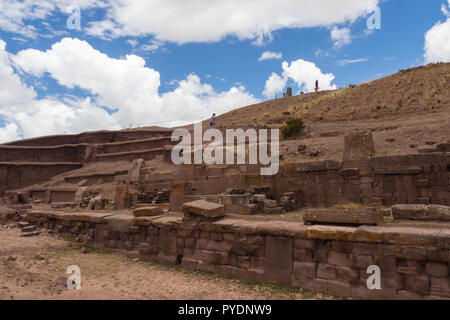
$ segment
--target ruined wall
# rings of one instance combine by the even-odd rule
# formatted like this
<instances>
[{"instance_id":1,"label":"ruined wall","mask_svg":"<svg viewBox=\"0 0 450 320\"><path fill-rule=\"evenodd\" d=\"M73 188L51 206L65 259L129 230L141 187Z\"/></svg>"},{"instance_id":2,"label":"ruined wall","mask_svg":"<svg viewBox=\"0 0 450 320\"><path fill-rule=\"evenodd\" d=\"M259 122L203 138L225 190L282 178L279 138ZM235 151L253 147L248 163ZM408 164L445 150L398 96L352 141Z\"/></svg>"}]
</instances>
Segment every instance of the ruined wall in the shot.
<instances>
[{"instance_id":1,"label":"ruined wall","mask_svg":"<svg viewBox=\"0 0 450 320\"><path fill-rule=\"evenodd\" d=\"M318 161L309 163L289 164L282 167L279 176L274 178L276 182L277 194L290 191L299 190L303 195L301 199L306 207L325 207L350 201L368 204L381 204L388 205L397 204L416 203L450 205L450 154L436 154L412 155L381 157L373 157L369 160L368 172L364 173L359 168L352 168L342 169L342 162L332 161Z\"/></svg>"},{"instance_id":2,"label":"ruined wall","mask_svg":"<svg viewBox=\"0 0 450 320\"><path fill-rule=\"evenodd\" d=\"M163 138L158 138L139 140L133 141L119 142L106 144L100 147L100 153L116 153L123 152L140 150L158 148L163 148L164 146L172 143L170 137L165 137Z\"/></svg>"},{"instance_id":3,"label":"ruined wall","mask_svg":"<svg viewBox=\"0 0 450 320\"><path fill-rule=\"evenodd\" d=\"M34 211L28 214L29 220L43 227L57 230L62 234L71 235L80 240L91 242L98 246L138 253L144 258L167 264L176 265L195 270L209 271L251 281L262 281L335 295L364 299L450 299L449 269L450 255L450 231L441 228L437 237L436 228L422 229L410 227L399 228L394 225L352 227L306 226L296 223L273 221L259 222L224 218L216 222L202 222L184 221L178 216L164 216L137 218L128 215L111 213L75 214L53 212ZM369 290L366 285L367 267L374 264L381 268L381 290Z\"/></svg>"},{"instance_id":4,"label":"ruined wall","mask_svg":"<svg viewBox=\"0 0 450 320\"><path fill-rule=\"evenodd\" d=\"M82 144L80 145L65 145L49 147L34 147L12 146L8 146L0 145L0 162L76 162L82 162L85 155L87 145Z\"/></svg>"},{"instance_id":5,"label":"ruined wall","mask_svg":"<svg viewBox=\"0 0 450 320\"><path fill-rule=\"evenodd\" d=\"M81 168L81 163L72 163L69 162L65 163L53 163L46 164L32 163L24 164L4 163L0 163L0 195L2 195L5 191L29 186L47 180L56 175Z\"/></svg>"},{"instance_id":6,"label":"ruined wall","mask_svg":"<svg viewBox=\"0 0 450 320\"><path fill-rule=\"evenodd\" d=\"M107 131L87 132L78 134L56 135L20 140L4 144L6 145L29 146L51 146L69 144L79 144L83 143L94 144L109 143L133 140L138 140L154 138L160 136L170 136L172 131L168 129L148 130L141 129L143 130L117 131Z\"/></svg>"},{"instance_id":7,"label":"ruined wall","mask_svg":"<svg viewBox=\"0 0 450 320\"><path fill-rule=\"evenodd\" d=\"M253 186L265 186L270 188L269 195L278 201L285 192L295 192L299 197L298 201L306 207L326 207L351 202L380 205L387 205L413 203L450 205L450 154L442 153L438 154L426 154L380 157L369 158L364 168L343 168L343 161L326 160L303 163L290 163L282 165L278 174L274 176L260 176L260 166L254 165L244 165L208 167L199 165L184 166L165 179L173 179L170 181L189 181L192 185L194 192L209 195L225 192L230 187L244 190ZM147 176L149 188L163 177Z\"/></svg>"}]
</instances>

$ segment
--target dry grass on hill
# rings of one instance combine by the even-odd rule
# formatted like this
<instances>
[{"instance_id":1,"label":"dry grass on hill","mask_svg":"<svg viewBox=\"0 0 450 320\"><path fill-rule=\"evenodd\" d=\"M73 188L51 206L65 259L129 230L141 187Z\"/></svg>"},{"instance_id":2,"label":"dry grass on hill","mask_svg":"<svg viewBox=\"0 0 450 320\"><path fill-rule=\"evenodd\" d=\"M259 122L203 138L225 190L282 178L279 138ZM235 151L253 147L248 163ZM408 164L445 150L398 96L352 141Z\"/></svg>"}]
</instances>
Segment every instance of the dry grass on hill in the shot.
<instances>
[{"instance_id":1,"label":"dry grass on hill","mask_svg":"<svg viewBox=\"0 0 450 320\"><path fill-rule=\"evenodd\" d=\"M316 122L341 121L352 120L388 118L393 119L413 114L436 113L449 110L450 104L450 63L439 63L400 71L393 75L380 79L358 85L351 85L345 88L334 91L326 91L274 100L234 110L218 117L217 121L220 126L243 127L263 126L269 124L281 124L289 117L302 117L307 123Z\"/></svg>"}]
</instances>

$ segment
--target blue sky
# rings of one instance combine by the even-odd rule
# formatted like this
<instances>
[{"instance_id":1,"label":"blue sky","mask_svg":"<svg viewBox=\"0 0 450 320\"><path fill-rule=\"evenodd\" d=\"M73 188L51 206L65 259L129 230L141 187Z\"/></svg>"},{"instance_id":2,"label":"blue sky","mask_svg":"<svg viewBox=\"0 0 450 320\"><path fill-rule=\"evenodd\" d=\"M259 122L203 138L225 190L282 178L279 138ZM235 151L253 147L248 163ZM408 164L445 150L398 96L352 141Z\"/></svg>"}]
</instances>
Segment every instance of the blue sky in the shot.
<instances>
[{"instance_id":1,"label":"blue sky","mask_svg":"<svg viewBox=\"0 0 450 320\"><path fill-rule=\"evenodd\" d=\"M311 2L304 0L224 2L200 0L167 2L158 0L146 1L117 0L107 1L79 0L41 0L38 5L29 0L0 0L0 134L0 142L40 135L78 132L86 130L119 129L131 126L153 125L172 126L206 118L213 112L220 113L249 104L280 96L287 86L294 87L294 93L311 91L315 80L319 79L321 89L334 89L383 77L403 69L432 62L450 61L449 34L449 0L347 0L343 1L325 0ZM79 16L67 12L67 8L74 5L80 10L81 29L68 29L66 19ZM381 15L381 29L368 30L367 19L373 15L377 6ZM271 59L261 59L263 53Z\"/></svg>"}]
</instances>

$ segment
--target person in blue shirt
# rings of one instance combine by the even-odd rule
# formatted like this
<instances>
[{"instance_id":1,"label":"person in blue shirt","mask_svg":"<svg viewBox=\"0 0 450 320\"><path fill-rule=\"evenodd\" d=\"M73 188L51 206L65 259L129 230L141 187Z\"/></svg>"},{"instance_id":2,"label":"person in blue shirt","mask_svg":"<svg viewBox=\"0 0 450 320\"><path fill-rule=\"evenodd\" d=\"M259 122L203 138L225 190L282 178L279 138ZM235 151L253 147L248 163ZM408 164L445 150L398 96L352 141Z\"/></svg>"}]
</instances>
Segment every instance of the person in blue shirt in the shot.
<instances>
[{"instance_id":1,"label":"person in blue shirt","mask_svg":"<svg viewBox=\"0 0 450 320\"><path fill-rule=\"evenodd\" d=\"M216 125L216 114L214 113L211 118L210 121L210 127L212 127Z\"/></svg>"}]
</instances>

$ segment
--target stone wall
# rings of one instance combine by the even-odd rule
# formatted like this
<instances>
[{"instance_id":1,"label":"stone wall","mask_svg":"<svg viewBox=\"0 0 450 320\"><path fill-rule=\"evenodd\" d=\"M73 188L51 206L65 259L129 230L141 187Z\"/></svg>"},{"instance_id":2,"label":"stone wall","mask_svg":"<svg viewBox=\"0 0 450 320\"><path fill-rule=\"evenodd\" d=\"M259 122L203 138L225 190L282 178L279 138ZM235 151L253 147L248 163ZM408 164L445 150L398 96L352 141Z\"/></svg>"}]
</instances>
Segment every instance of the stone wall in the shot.
<instances>
[{"instance_id":1,"label":"stone wall","mask_svg":"<svg viewBox=\"0 0 450 320\"><path fill-rule=\"evenodd\" d=\"M0 162L82 162L85 155L87 145L83 144L76 145L67 145L44 147L8 146L0 145Z\"/></svg>"},{"instance_id":2,"label":"stone wall","mask_svg":"<svg viewBox=\"0 0 450 320\"><path fill-rule=\"evenodd\" d=\"M163 129L153 130L137 129L139 130L119 131L106 131L86 132L78 134L54 135L28 139L24 139L4 144L6 145L25 146L52 146L68 144L82 144L80 143L94 144L111 143L135 140L149 139L161 136L170 136L173 130L169 129Z\"/></svg>"},{"instance_id":3,"label":"stone wall","mask_svg":"<svg viewBox=\"0 0 450 320\"><path fill-rule=\"evenodd\" d=\"M303 204L309 207L325 207L350 201L368 204L382 204L386 205L414 203L450 205L450 154L446 153L439 154L409 155L402 156L372 157L369 161L368 172L363 173L359 168L342 169L342 163L337 161L319 161L308 163L289 164L281 167L279 176L275 177L278 195L289 191L301 191Z\"/></svg>"},{"instance_id":4,"label":"stone wall","mask_svg":"<svg viewBox=\"0 0 450 320\"><path fill-rule=\"evenodd\" d=\"M263 186L270 189L268 195L279 201L285 192L294 192L298 197L297 201L305 207L325 207L352 202L374 205L412 204L416 203L450 205L450 154L446 153L377 157L369 158L366 168L344 168L342 161L327 160L304 163L288 163L281 166L278 174L272 177L259 175L260 166L255 165L223 166L207 167L201 165L181 166L177 172L165 177L166 181L187 181L192 184L193 192L208 195L213 195L224 192L230 187L244 190L253 186ZM150 190L155 182L159 181L157 177L149 176L147 182L141 179L142 184L148 184Z\"/></svg>"},{"instance_id":5,"label":"stone wall","mask_svg":"<svg viewBox=\"0 0 450 320\"><path fill-rule=\"evenodd\" d=\"M306 226L296 222L264 221L250 221L227 218L213 222L199 222L187 220L180 215L173 215L136 218L130 215L109 213L72 213L32 211L28 214L28 220L39 225L96 245L100 247L123 250L140 255L144 258L171 265L180 265L188 269L208 271L250 281L262 281L335 295L364 299L450 299L449 269L450 255L450 228L432 223L426 228L393 224L378 226L346 227L322 226ZM369 265L378 265L381 269L381 290L369 290L365 282L369 276L366 271Z\"/></svg>"},{"instance_id":6,"label":"stone wall","mask_svg":"<svg viewBox=\"0 0 450 320\"><path fill-rule=\"evenodd\" d=\"M0 196L6 191L33 185L34 184L47 180L56 175L69 171L78 169L82 167L82 163L75 163L68 162L64 163L0 163Z\"/></svg>"}]
</instances>

